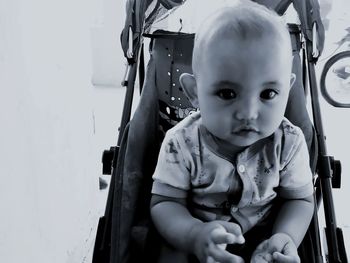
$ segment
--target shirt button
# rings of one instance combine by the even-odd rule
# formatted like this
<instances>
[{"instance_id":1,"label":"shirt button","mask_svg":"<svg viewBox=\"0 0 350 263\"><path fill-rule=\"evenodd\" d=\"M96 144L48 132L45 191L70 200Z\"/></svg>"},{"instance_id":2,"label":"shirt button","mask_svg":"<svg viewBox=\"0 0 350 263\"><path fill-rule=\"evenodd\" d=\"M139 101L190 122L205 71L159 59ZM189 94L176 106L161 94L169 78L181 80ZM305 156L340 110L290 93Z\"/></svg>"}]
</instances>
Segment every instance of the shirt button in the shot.
<instances>
[{"instance_id":1,"label":"shirt button","mask_svg":"<svg viewBox=\"0 0 350 263\"><path fill-rule=\"evenodd\" d=\"M238 168L239 172L244 173L245 171L245 166L241 164L241 166L240 164Z\"/></svg>"},{"instance_id":2,"label":"shirt button","mask_svg":"<svg viewBox=\"0 0 350 263\"><path fill-rule=\"evenodd\" d=\"M238 211L238 208L233 206L231 206L231 213L234 213Z\"/></svg>"}]
</instances>

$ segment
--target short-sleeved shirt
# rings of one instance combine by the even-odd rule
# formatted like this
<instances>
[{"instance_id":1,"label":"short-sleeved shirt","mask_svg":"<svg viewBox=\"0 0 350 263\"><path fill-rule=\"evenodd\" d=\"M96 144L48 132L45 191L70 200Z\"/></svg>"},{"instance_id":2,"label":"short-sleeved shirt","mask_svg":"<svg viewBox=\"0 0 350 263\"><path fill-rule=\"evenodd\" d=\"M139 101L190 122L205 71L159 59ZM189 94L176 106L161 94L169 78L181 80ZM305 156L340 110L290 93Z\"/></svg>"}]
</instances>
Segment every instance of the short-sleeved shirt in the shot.
<instances>
[{"instance_id":1,"label":"short-sleeved shirt","mask_svg":"<svg viewBox=\"0 0 350 263\"><path fill-rule=\"evenodd\" d=\"M312 174L309 165L309 158L305 139L300 129L284 118L279 127L272 135L255 143L233 157L218 147L214 136L208 132L201 123L201 114L197 112L190 115L167 132L160 150L157 166L153 176L154 180L152 190L153 194L176 198L189 198L192 205L190 209L194 216L204 221L221 220L231 220L232 218L240 224L244 233L267 217L271 210L273 201L277 195L287 199L299 199L309 197L313 192ZM242 186L240 200L224 211L236 180L241 180Z\"/></svg>"}]
</instances>

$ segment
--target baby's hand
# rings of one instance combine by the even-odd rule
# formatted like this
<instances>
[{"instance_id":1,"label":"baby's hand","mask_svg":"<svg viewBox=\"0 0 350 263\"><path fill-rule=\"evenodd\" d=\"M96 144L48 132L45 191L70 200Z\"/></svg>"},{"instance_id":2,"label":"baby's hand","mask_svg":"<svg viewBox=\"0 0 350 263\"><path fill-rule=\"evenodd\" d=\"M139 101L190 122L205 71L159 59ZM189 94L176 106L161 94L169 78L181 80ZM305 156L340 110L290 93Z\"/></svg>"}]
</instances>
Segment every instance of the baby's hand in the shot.
<instances>
[{"instance_id":1,"label":"baby's hand","mask_svg":"<svg viewBox=\"0 0 350 263\"><path fill-rule=\"evenodd\" d=\"M256 249L253 254L251 259L251 263L265 263L269 262L292 263L300 263L300 259L298 255L297 248L295 244L291 238L287 234L279 233L275 234L267 240L263 241Z\"/></svg>"},{"instance_id":2,"label":"baby's hand","mask_svg":"<svg viewBox=\"0 0 350 263\"><path fill-rule=\"evenodd\" d=\"M203 223L203 227L198 231L198 235L195 239L195 254L201 263L212 263L216 262L225 263L240 263L244 262L242 258L225 251L227 244L232 244L236 243L241 244L245 242L240 228L237 224L223 221L211 221L213 222Z\"/></svg>"}]
</instances>

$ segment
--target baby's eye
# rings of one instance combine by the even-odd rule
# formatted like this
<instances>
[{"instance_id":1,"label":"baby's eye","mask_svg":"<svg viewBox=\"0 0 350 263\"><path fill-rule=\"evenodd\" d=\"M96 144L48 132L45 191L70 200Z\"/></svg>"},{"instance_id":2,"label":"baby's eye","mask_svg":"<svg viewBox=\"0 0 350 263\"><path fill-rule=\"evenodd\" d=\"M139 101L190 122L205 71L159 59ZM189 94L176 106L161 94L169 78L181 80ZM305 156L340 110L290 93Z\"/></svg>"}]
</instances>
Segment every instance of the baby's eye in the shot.
<instances>
[{"instance_id":1,"label":"baby's eye","mask_svg":"<svg viewBox=\"0 0 350 263\"><path fill-rule=\"evenodd\" d=\"M224 100L228 100L236 98L237 95L234 90L230 89L222 89L218 91L217 91L216 95L220 97L220 98Z\"/></svg>"},{"instance_id":2,"label":"baby's eye","mask_svg":"<svg viewBox=\"0 0 350 263\"><path fill-rule=\"evenodd\" d=\"M267 89L263 91L260 94L260 98L267 100L270 100L274 98L278 93L278 92L272 89Z\"/></svg>"}]
</instances>

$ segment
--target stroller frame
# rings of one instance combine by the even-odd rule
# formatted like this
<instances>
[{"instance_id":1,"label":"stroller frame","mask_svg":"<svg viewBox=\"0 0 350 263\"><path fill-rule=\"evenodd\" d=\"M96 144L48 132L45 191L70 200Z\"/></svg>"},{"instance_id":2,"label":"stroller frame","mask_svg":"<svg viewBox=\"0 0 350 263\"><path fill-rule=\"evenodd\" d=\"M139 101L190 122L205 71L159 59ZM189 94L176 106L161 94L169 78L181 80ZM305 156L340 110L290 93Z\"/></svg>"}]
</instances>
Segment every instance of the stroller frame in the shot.
<instances>
[{"instance_id":1,"label":"stroller frame","mask_svg":"<svg viewBox=\"0 0 350 263\"><path fill-rule=\"evenodd\" d=\"M104 216L100 218L98 226L93 257L93 263L118 262L130 262L128 255L129 239L124 245L119 238L123 231L131 236L134 213L129 219L132 220L126 223L126 230L120 228L122 217L118 214L121 204L121 196L124 192L117 188L123 184L123 176L128 176L122 174L129 130L129 125L136 75L139 70L140 91L142 89L145 75L144 68L143 40L142 31L142 22L145 17L141 15L138 19L134 17L126 22L121 38L125 55L128 61L127 73L122 85L126 87L125 99L117 145L103 152L103 174L112 174L105 212ZM322 121L318 88L315 71L315 65L317 61L313 56L314 44L311 37L304 34L303 51L303 72L304 88L309 87L311 99L314 125L318 141L318 159L316 172L318 177L315 183L316 209L306 237L312 244L311 249L314 253L311 261L319 263L324 262L320 239L317 211L322 200L325 214L326 225L325 229L328 251L325 260L332 263L347 262L347 258L342 231L337 225L333 197L332 188L340 188L341 176L341 167L339 161L328 155ZM132 0L127 3L134 10L138 10L143 14L151 1ZM152 250L148 255L153 255L153 249L148 244L141 244L142 249L148 249ZM310 249L307 245L301 247L299 252L305 254ZM305 18L309 19L306 10L310 10L306 2L302 1L304 5ZM141 231L137 235L143 240L150 238ZM176 1L162 1L167 3L171 6L177 5Z\"/></svg>"}]
</instances>

